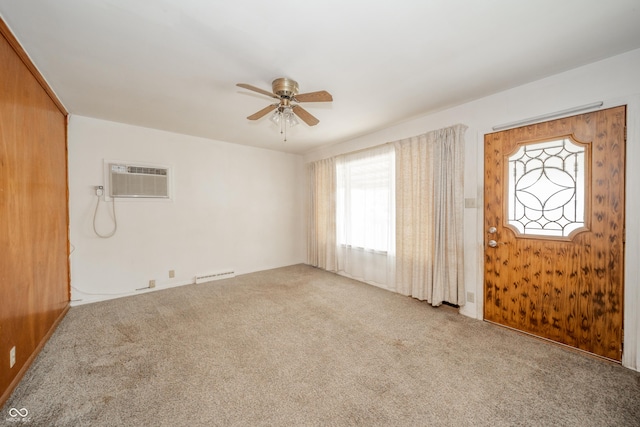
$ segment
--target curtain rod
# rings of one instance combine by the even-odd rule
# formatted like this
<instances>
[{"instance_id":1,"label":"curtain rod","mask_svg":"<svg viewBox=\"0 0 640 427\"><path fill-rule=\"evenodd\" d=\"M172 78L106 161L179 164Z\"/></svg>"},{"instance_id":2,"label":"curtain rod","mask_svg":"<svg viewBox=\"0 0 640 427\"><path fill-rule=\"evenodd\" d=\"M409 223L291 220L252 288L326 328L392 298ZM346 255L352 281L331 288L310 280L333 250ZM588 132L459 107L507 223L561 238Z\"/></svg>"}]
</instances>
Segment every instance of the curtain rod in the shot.
<instances>
[{"instance_id":1,"label":"curtain rod","mask_svg":"<svg viewBox=\"0 0 640 427\"><path fill-rule=\"evenodd\" d=\"M516 127L539 122L575 113L594 109L599 108L603 105L602 101L593 103L579 106L563 110L534 117L526 119L495 126L492 129L495 131Z\"/></svg>"}]
</instances>

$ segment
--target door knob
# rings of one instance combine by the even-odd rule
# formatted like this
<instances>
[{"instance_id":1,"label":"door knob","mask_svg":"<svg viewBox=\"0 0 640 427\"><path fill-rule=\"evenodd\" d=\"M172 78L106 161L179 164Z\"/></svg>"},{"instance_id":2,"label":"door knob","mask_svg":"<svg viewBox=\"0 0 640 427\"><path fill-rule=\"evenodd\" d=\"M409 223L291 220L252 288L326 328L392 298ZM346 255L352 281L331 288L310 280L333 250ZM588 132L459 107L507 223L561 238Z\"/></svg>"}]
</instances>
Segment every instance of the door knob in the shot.
<instances>
[{"instance_id":1,"label":"door knob","mask_svg":"<svg viewBox=\"0 0 640 427\"><path fill-rule=\"evenodd\" d=\"M497 241L493 240L489 240L488 245L493 248L498 246L498 245Z\"/></svg>"},{"instance_id":2,"label":"door knob","mask_svg":"<svg viewBox=\"0 0 640 427\"><path fill-rule=\"evenodd\" d=\"M495 234L497 232L497 228L492 226L488 229L488 233L493 234Z\"/></svg>"}]
</instances>

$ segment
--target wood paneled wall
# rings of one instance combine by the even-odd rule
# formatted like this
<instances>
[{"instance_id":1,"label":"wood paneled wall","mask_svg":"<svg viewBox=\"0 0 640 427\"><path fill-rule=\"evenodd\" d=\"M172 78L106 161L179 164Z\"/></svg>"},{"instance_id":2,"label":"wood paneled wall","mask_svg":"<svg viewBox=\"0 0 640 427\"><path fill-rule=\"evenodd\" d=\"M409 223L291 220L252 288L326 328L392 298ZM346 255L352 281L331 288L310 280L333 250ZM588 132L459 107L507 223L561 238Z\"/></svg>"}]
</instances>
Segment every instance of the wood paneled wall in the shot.
<instances>
[{"instance_id":1,"label":"wood paneled wall","mask_svg":"<svg viewBox=\"0 0 640 427\"><path fill-rule=\"evenodd\" d=\"M0 407L6 401L69 307L68 210L66 111L45 82L4 23L0 19L0 246L1 250L0 263ZM10 349L16 347L16 364L10 368Z\"/></svg>"}]
</instances>

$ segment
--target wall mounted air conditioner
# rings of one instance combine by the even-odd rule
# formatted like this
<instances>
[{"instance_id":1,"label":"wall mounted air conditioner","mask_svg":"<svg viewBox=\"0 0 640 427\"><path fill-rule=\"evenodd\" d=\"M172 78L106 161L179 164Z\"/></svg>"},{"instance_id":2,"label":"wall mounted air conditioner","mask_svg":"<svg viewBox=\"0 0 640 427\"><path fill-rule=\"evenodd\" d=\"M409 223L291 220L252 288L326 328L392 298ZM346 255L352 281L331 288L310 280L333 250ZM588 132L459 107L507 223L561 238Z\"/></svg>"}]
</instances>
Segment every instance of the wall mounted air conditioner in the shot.
<instances>
[{"instance_id":1,"label":"wall mounted air conditioner","mask_svg":"<svg viewBox=\"0 0 640 427\"><path fill-rule=\"evenodd\" d=\"M165 167L160 167L115 163L108 163L109 185L109 193L111 197L118 198L169 198L169 169Z\"/></svg>"}]
</instances>

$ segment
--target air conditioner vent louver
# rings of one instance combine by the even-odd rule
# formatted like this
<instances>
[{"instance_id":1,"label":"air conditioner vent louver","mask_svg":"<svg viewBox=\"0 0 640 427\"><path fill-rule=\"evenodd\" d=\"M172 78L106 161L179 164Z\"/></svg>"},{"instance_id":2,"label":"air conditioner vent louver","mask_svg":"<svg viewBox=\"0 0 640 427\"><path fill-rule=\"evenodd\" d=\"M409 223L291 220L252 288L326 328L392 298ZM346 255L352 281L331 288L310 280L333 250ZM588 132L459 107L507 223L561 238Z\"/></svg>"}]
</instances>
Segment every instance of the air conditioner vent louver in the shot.
<instances>
[{"instance_id":1,"label":"air conditioner vent louver","mask_svg":"<svg viewBox=\"0 0 640 427\"><path fill-rule=\"evenodd\" d=\"M130 173L140 174L153 175L162 175L166 176L167 174L167 170L162 168L154 168L135 166L127 166L127 172Z\"/></svg>"},{"instance_id":2,"label":"air conditioner vent louver","mask_svg":"<svg viewBox=\"0 0 640 427\"><path fill-rule=\"evenodd\" d=\"M135 198L169 198L168 185L168 169L160 167L152 167L137 165L113 164L109 164L110 186L110 193L111 197Z\"/></svg>"}]
</instances>

